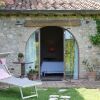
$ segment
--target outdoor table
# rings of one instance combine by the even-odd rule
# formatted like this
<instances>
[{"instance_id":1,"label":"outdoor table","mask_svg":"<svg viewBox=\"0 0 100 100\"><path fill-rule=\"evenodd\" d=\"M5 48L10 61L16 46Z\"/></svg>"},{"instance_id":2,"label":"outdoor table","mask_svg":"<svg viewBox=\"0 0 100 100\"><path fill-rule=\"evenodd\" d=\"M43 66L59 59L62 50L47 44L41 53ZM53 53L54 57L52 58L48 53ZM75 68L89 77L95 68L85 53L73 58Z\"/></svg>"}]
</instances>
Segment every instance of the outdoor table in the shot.
<instances>
[{"instance_id":1,"label":"outdoor table","mask_svg":"<svg viewBox=\"0 0 100 100\"><path fill-rule=\"evenodd\" d=\"M25 66L26 64L30 64L34 62L12 62L15 64L20 64L21 66L21 76L19 77L24 77L25 75Z\"/></svg>"}]
</instances>

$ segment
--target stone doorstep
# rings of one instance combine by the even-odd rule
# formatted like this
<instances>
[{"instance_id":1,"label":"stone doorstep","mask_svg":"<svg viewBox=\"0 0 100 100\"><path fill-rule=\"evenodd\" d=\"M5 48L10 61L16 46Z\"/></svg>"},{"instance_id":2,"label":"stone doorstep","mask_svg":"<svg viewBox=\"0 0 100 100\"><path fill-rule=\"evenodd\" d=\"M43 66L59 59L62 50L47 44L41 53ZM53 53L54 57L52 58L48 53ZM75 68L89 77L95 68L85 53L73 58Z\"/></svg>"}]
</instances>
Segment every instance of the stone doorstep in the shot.
<instances>
[{"instance_id":1,"label":"stone doorstep","mask_svg":"<svg viewBox=\"0 0 100 100\"><path fill-rule=\"evenodd\" d=\"M49 100L58 100L58 98L49 98Z\"/></svg>"},{"instance_id":2,"label":"stone doorstep","mask_svg":"<svg viewBox=\"0 0 100 100\"><path fill-rule=\"evenodd\" d=\"M59 98L59 95L51 95L48 97L53 98Z\"/></svg>"},{"instance_id":3,"label":"stone doorstep","mask_svg":"<svg viewBox=\"0 0 100 100\"><path fill-rule=\"evenodd\" d=\"M50 95L49 97L50 99L48 100L60 100L58 99L63 100L68 100L72 97L68 96L64 96L54 95Z\"/></svg>"},{"instance_id":4,"label":"stone doorstep","mask_svg":"<svg viewBox=\"0 0 100 100\"><path fill-rule=\"evenodd\" d=\"M72 97L68 96L60 96L61 99L70 99Z\"/></svg>"}]
</instances>

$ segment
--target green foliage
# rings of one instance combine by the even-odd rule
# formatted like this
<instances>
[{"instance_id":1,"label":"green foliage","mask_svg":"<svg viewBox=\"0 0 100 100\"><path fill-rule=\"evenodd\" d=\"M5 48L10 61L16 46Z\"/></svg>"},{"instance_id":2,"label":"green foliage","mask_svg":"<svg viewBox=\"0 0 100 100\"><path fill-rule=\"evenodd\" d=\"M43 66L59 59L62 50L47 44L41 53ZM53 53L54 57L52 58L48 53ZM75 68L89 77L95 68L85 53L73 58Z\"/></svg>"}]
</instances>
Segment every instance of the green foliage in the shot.
<instances>
[{"instance_id":1,"label":"green foliage","mask_svg":"<svg viewBox=\"0 0 100 100\"><path fill-rule=\"evenodd\" d=\"M24 57L23 53L18 53L18 57L22 58L23 57Z\"/></svg>"},{"instance_id":2,"label":"green foliage","mask_svg":"<svg viewBox=\"0 0 100 100\"><path fill-rule=\"evenodd\" d=\"M100 26L95 27L97 28L97 33L100 34Z\"/></svg>"},{"instance_id":3,"label":"green foliage","mask_svg":"<svg viewBox=\"0 0 100 100\"><path fill-rule=\"evenodd\" d=\"M30 69L29 72L29 74L33 74L37 73L37 71L33 69Z\"/></svg>"},{"instance_id":4,"label":"green foliage","mask_svg":"<svg viewBox=\"0 0 100 100\"><path fill-rule=\"evenodd\" d=\"M97 34L93 35L90 36L90 40L93 45L100 45L100 19L95 19L96 21Z\"/></svg>"},{"instance_id":5,"label":"green foliage","mask_svg":"<svg viewBox=\"0 0 100 100\"><path fill-rule=\"evenodd\" d=\"M100 45L100 34L94 34L96 35L91 35L90 38L91 43L94 45Z\"/></svg>"},{"instance_id":6,"label":"green foliage","mask_svg":"<svg viewBox=\"0 0 100 100\"><path fill-rule=\"evenodd\" d=\"M68 91L60 92L58 91L61 89L57 88L40 88L39 86L38 92L39 96L38 94L38 98L35 97L27 99L25 100L48 100L50 95L58 95L67 96L71 96L71 99L69 100L100 100L100 92L98 87L98 89L93 87L95 89L85 88L62 88L67 90ZM15 87L11 87L13 88L5 89L0 90L0 100L22 100L19 92L19 89ZM23 91L25 95L30 95L31 91L32 93L33 88L27 88L23 89Z\"/></svg>"},{"instance_id":7,"label":"green foliage","mask_svg":"<svg viewBox=\"0 0 100 100\"><path fill-rule=\"evenodd\" d=\"M98 32L100 35L100 19L96 19L96 23L97 27L96 26L97 30L97 34Z\"/></svg>"},{"instance_id":8,"label":"green foliage","mask_svg":"<svg viewBox=\"0 0 100 100\"><path fill-rule=\"evenodd\" d=\"M34 74L38 73L38 66L35 66L35 69L32 69L30 65L29 69L30 67L28 74Z\"/></svg>"}]
</instances>

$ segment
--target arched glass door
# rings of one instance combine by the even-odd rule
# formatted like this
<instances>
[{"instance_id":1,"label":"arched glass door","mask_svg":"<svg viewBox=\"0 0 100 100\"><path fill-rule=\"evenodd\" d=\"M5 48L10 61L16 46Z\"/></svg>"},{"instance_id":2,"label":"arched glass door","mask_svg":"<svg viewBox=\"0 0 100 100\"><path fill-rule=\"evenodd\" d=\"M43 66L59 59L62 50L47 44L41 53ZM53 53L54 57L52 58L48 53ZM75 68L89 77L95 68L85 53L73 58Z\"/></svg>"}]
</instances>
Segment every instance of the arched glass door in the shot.
<instances>
[{"instance_id":1,"label":"arched glass door","mask_svg":"<svg viewBox=\"0 0 100 100\"><path fill-rule=\"evenodd\" d=\"M30 72L37 75L37 78L39 78L39 61L40 63L39 58L40 58L39 55L39 43L40 45L39 41L39 37L40 33L39 35L39 30L38 30L33 33L32 34L29 38L26 44L25 55L25 62L26 62L25 66L26 74Z\"/></svg>"},{"instance_id":2,"label":"arched glass door","mask_svg":"<svg viewBox=\"0 0 100 100\"><path fill-rule=\"evenodd\" d=\"M64 33L64 55L65 69L65 78L68 79L78 79L78 47L75 39L70 32L66 30Z\"/></svg>"}]
</instances>

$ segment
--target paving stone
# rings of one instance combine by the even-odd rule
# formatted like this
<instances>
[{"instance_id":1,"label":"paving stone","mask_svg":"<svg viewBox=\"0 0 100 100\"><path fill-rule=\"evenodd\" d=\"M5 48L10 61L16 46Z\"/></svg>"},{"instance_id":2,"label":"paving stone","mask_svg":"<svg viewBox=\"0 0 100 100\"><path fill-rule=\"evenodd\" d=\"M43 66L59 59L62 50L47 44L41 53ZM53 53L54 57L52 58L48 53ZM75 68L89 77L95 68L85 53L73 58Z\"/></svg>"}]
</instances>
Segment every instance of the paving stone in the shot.
<instances>
[{"instance_id":1,"label":"paving stone","mask_svg":"<svg viewBox=\"0 0 100 100\"><path fill-rule=\"evenodd\" d=\"M38 87L47 87L45 88L50 87L64 88L73 88L71 87L76 88L80 88L78 87L85 88L100 88L100 81L95 81L91 82L85 79L87 81L77 80L75 82L65 81L52 81L46 82L48 81L43 81L43 84L40 86Z\"/></svg>"}]
</instances>

